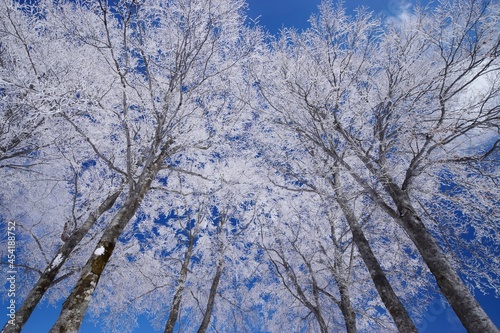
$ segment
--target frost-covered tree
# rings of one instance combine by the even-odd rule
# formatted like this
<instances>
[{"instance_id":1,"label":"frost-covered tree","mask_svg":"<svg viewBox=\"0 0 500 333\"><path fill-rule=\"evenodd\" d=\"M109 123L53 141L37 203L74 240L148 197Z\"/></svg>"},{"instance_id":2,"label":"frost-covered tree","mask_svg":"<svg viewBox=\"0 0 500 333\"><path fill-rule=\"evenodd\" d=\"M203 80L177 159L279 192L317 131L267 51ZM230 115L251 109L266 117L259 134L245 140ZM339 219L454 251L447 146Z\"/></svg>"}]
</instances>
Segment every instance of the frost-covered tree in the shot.
<instances>
[{"instance_id":1,"label":"frost-covered tree","mask_svg":"<svg viewBox=\"0 0 500 333\"><path fill-rule=\"evenodd\" d=\"M118 203L118 208L103 229L92 255L83 269L73 291L64 304L60 319L53 330L77 331L91 296L120 235L155 182L166 183L172 173L182 172L191 173L204 168L202 161L196 162L196 154L209 156L219 149L214 147L223 136L221 132L224 126L230 126L239 106L231 102L226 89L233 83L238 61L248 53L248 48L241 32L243 19L240 14L243 3L239 1L224 2L212 1L152 1L140 3L123 1L117 3L77 1L55 3L42 1L23 5L5 3L3 9L6 34L12 35L13 43L24 58L16 58L14 47L8 49L13 63L21 62L24 82L19 83L6 81L11 87L27 90L29 96L40 97L43 110L31 108L22 93L3 90L16 98L24 98L22 105L39 117L53 116L84 143L83 148L94 155L91 163L104 164L110 172L123 181L124 187ZM38 88L39 80L56 80L59 75L65 85L67 76L78 83L68 89L63 85ZM93 83L81 84L80 73L87 73ZM81 65L82 69L73 71L65 66L74 63ZM53 259L62 264L66 258L62 253ZM65 50L74 50L79 56L71 57ZM106 199L95 209L107 208ZM79 153L67 146L70 155ZM68 102L59 96L64 94L69 95ZM17 113L18 118L23 121L29 120ZM5 148L14 151L14 146L8 144ZM118 198L113 194L108 198L112 201ZM35 40L37 44L31 45L29 38ZM45 39L53 43L45 46ZM53 127L52 135L59 133Z\"/></svg>"},{"instance_id":2,"label":"frost-covered tree","mask_svg":"<svg viewBox=\"0 0 500 333\"><path fill-rule=\"evenodd\" d=\"M105 319L105 330L119 332L131 331L137 323L138 316L147 314L151 319L151 324L156 328L166 330L180 329L191 332L202 332L212 326L221 329L236 320L231 316L234 305L245 296L242 292L247 288L244 284L250 277L255 266L248 249L252 241L251 223L253 215L252 203L253 193L244 194L244 188L237 194L233 193L238 186L232 182L232 187L220 186L207 188L208 191L198 192L204 185L212 183L197 176L176 183L173 176L169 181L170 192L165 192L163 186L154 186L151 195L147 195L138 213L139 219L128 226L117 243L116 254L110 260L90 305L90 312ZM161 205L158 205L158 195L161 195ZM223 182L231 182L225 176ZM176 207L175 210L167 211L170 207ZM131 291L130 285L138 286ZM245 255L249 260L242 260ZM217 169L222 172L223 166Z\"/></svg>"},{"instance_id":3,"label":"frost-covered tree","mask_svg":"<svg viewBox=\"0 0 500 333\"><path fill-rule=\"evenodd\" d=\"M320 15L311 19L312 27L300 35L290 31L275 46L275 64L260 74L256 71L257 85L268 105L270 120L301 139L312 153L318 147L331 161L334 173L346 175L355 191L360 191L375 204L408 235L432 273L440 289L469 332L497 332L495 326L471 294L458 272L468 268L452 258L463 255L456 245L452 248L445 243L448 236L441 227L452 223L455 231L473 228L482 252L491 254L477 259L484 262L483 267L493 268L496 273L482 271L494 279L498 279L498 270L490 259L496 255L492 236L499 233L495 224L480 222L498 214L498 206L490 194L490 188L498 182L498 169L493 165L497 150L499 118L498 35L498 4L492 2L458 1L443 3L436 7L410 15L401 21L382 25L361 10L354 19L328 1L320 6ZM474 208L466 204L464 211L442 220L435 203L442 209L458 199L477 203ZM459 187L460 181L455 179L475 179L467 188ZM485 283L492 288L499 283L490 279ZM305 158L322 158L305 154Z\"/></svg>"},{"instance_id":4,"label":"frost-covered tree","mask_svg":"<svg viewBox=\"0 0 500 333\"><path fill-rule=\"evenodd\" d=\"M231 83L235 65L246 53L246 45L240 34L242 19L239 12L243 3L236 1L227 2L209 1L182 1L156 2L121 2L113 6L103 2L81 5L68 4L53 13L71 13L72 19L68 29L100 51L104 59L114 71L114 75L106 78L111 86L108 95L99 102L94 113L75 118L68 115L66 118L80 135L86 138L96 154L126 180L126 192L120 207L107 226L96 245L95 250L85 265L75 286L63 305L61 314L51 331L77 331L92 295L120 236L127 225L131 221L154 182L165 178L171 170L190 172L204 167L196 164L196 151L213 149L223 119L238 111L236 106L228 108L227 86ZM79 17L90 17L96 23L86 26Z\"/></svg>"},{"instance_id":5,"label":"frost-covered tree","mask_svg":"<svg viewBox=\"0 0 500 333\"><path fill-rule=\"evenodd\" d=\"M310 308L318 319L318 330L328 331L327 322L342 325L349 331L376 329L381 326L386 330L392 329L393 322L401 330L409 330L415 327L403 303L411 307L413 315L418 318L425 309L428 281L425 274L421 274L421 262L412 258L415 250L393 226L380 224L377 220L387 218L364 197L362 192L354 192L351 186L342 183L342 175L332 172L331 163L318 163L312 159L303 159L310 154L300 147L301 141L296 141L293 150L275 146L266 158L268 163L273 163L276 169L268 175L275 187L283 192L276 204L280 207L263 227L263 235L269 235L261 241L269 256L275 270L291 294L297 292L295 300ZM344 322L339 324L338 320L326 320L320 311L331 300L341 312ZM323 294L323 298L314 302L308 299L299 282L298 275L305 280L309 275L312 290L316 289L316 296ZM374 304L381 300L394 321L373 314ZM359 295L352 290L364 290L380 296L369 301L367 295L362 302L354 301ZM415 279L414 292L408 293L404 281ZM323 276L323 282L328 288L318 283L318 276ZM275 151L282 151L285 155L276 155ZM317 150L315 154L317 159L322 152ZM334 280L333 291L328 289ZM393 249L400 253L394 256ZM274 261L273 254L279 255ZM419 299L413 297L418 293ZM289 135L287 141L292 142ZM286 164L279 163L286 160Z\"/></svg>"},{"instance_id":6,"label":"frost-covered tree","mask_svg":"<svg viewBox=\"0 0 500 333\"><path fill-rule=\"evenodd\" d=\"M248 331L413 331L432 290L439 288L469 332L497 332L466 286L483 291L498 290L500 275L498 256L498 187L499 107L499 6L496 2L468 0L444 1L393 21L381 22L360 9L354 18L325 0L304 32L288 30L268 43L258 28L245 27L244 0L79 0L55 1L0 1L0 177L0 220L18 223L20 281L23 285L15 326L5 325L4 332L19 332L38 302L66 300L52 332L77 332L88 308L112 332L132 331L139 315L150 315L153 326L166 331Z\"/></svg>"},{"instance_id":7,"label":"frost-covered tree","mask_svg":"<svg viewBox=\"0 0 500 333\"><path fill-rule=\"evenodd\" d=\"M74 55L77 62L85 56L84 52L78 54L75 48L70 48L65 41L58 40L47 34L43 34L44 24L36 18L37 13L30 11L30 7L5 1L1 3L0 12L0 35L2 39L0 46L0 71L1 75L0 88L1 103L0 114L1 123L0 130L0 165L3 169L7 167L23 170L36 163L40 163L37 155L41 153L42 148L46 147L57 139L67 138L63 131L48 131L55 123L54 115L69 104L74 103L77 99L73 95L77 90L78 85L84 81L77 77L77 73L84 70L86 63L78 63L84 66L74 65L71 59ZM53 61L46 57L51 49L67 49L68 57Z\"/></svg>"},{"instance_id":8,"label":"frost-covered tree","mask_svg":"<svg viewBox=\"0 0 500 333\"><path fill-rule=\"evenodd\" d=\"M356 274L352 272L356 260L352 253L352 242L344 238L346 234L342 232L321 213L315 211L313 202L321 200L313 195L301 195L295 200L286 200L286 207L278 207L261 218L261 244L269 261L270 268L279 282L272 297L279 299L279 303L288 303L288 307L276 310L274 315L277 325L289 330L327 332L339 329L343 326L348 332L357 332L357 323L354 302L349 291L353 287L351 278ZM299 207L294 206L302 202ZM280 222L271 222L275 219ZM337 319L343 317L344 321ZM307 206L304 202L310 202Z\"/></svg>"},{"instance_id":9,"label":"frost-covered tree","mask_svg":"<svg viewBox=\"0 0 500 333\"><path fill-rule=\"evenodd\" d=\"M5 1L0 4L2 45L1 62L1 111L2 123L1 138L2 152L0 156L2 177L5 185L2 189L2 219L15 221L19 227L19 240L22 247L17 261L27 274L21 276L24 288L18 293L23 302L17 310L15 326L6 325L5 331L19 331L47 290L75 273L78 265L60 271L68 258L88 234L102 215L111 208L118 195L119 179L113 179L113 173L106 170L106 166L97 161L95 153L87 149L86 144L63 118L64 114L88 108L90 100L97 100L95 92L103 88L95 75L104 76L106 71L102 63L91 65L93 50L61 37L62 30L53 26L55 22L41 19L46 7ZM93 87L86 90L87 96L82 94L82 87ZM95 71L88 71L91 66Z\"/></svg>"},{"instance_id":10,"label":"frost-covered tree","mask_svg":"<svg viewBox=\"0 0 500 333\"><path fill-rule=\"evenodd\" d=\"M19 331L23 326L48 289L69 277L78 271L78 262L61 269L74 252L81 250L96 232L98 223L102 221L102 216L111 209L121 190L111 193L101 202L95 200L101 198L88 197L88 192L79 190L78 186L88 186L87 190L101 191L105 192L113 186L108 182L94 179L103 176L94 174L90 183L82 181L82 175L75 175L73 188L60 185L65 184L64 179L54 179L47 184L41 180L31 176L30 185L42 187L43 191L37 191L33 188L27 186L16 191L16 200L23 199L23 205L30 204L32 208L28 217L23 209L15 210L11 206L5 216L16 222L20 228L18 236L22 245L22 255L18 257L18 264L20 268L29 269L29 273L22 277L22 283L28 293L20 292L19 294L24 300L16 312L15 326L7 324L5 328L5 332ZM64 223L60 223L63 216L67 217ZM47 228L46 222L51 223L51 228ZM68 190L76 190L69 196ZM45 210L51 206L50 214ZM30 194L26 198L27 190Z\"/></svg>"}]
</instances>

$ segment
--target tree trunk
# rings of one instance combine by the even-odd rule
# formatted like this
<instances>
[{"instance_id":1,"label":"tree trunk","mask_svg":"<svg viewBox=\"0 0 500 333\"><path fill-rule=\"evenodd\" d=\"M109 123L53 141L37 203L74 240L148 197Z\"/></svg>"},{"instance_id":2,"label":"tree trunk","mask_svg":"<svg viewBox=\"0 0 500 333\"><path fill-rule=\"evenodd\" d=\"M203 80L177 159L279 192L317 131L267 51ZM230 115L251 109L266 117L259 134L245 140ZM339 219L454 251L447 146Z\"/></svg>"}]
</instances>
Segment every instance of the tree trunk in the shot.
<instances>
[{"instance_id":1,"label":"tree trunk","mask_svg":"<svg viewBox=\"0 0 500 333\"><path fill-rule=\"evenodd\" d=\"M121 207L115 215L101 237L94 251L83 268L80 277L72 291L64 303L60 314L56 322L48 333L77 333L81 325L90 301L104 269L109 261L117 241L124 229L135 214L141 203L145 195L149 191L152 182L162 165L169 152L171 140L161 147L159 155L155 158L154 155L150 155L141 175L133 188L131 188L127 198Z\"/></svg>"},{"instance_id":2,"label":"tree trunk","mask_svg":"<svg viewBox=\"0 0 500 333\"><path fill-rule=\"evenodd\" d=\"M49 333L77 333L82 322L88 306L103 271L110 258L116 243L123 230L134 215L142 200L142 196L137 193L132 193L121 208L116 214L108 227L104 232L93 253L85 265L82 271L79 279L72 291L64 303L59 317Z\"/></svg>"},{"instance_id":3,"label":"tree trunk","mask_svg":"<svg viewBox=\"0 0 500 333\"><path fill-rule=\"evenodd\" d=\"M363 155L353 143L353 150L371 173L379 179L395 204L398 211L396 212L382 199L380 195L357 174L352 169L347 163L334 152L324 147L325 151L337 160L341 165L345 167L358 184L364 188L369 196L401 226L415 245L427 266L434 276L441 291L466 329L470 333L498 333L499 331L486 313L472 295L459 276L434 238L427 229L416 212L407 193L402 189L385 173L374 166L367 156ZM352 141L345 132L341 132L347 140Z\"/></svg>"},{"instance_id":4,"label":"tree trunk","mask_svg":"<svg viewBox=\"0 0 500 333\"><path fill-rule=\"evenodd\" d=\"M351 305L350 298L349 289L347 285L342 283L339 284L337 280L337 283L341 299L340 300L340 308L343 315L347 333L357 333L356 320L356 314Z\"/></svg>"},{"instance_id":5,"label":"tree trunk","mask_svg":"<svg viewBox=\"0 0 500 333\"><path fill-rule=\"evenodd\" d=\"M338 303L343 316L346 328L347 333L357 333L356 318L356 314L354 310L350 301L349 281L350 279L350 269L346 269L343 264L342 256L336 252L334 255L334 278L339 290L340 298L340 303ZM331 237L335 247L336 251L341 251L340 247L335 238L334 224L331 222ZM344 277L347 275L348 278ZM351 258L352 261L352 255Z\"/></svg>"},{"instance_id":6,"label":"tree trunk","mask_svg":"<svg viewBox=\"0 0 500 333\"><path fill-rule=\"evenodd\" d=\"M313 307L309 309L312 311L318 322L320 330L321 333L328 333L328 327L320 311L317 307Z\"/></svg>"},{"instance_id":7,"label":"tree trunk","mask_svg":"<svg viewBox=\"0 0 500 333\"><path fill-rule=\"evenodd\" d=\"M106 198L100 206L88 216L86 220L79 229L72 233L69 239L61 246L52 260L46 268L18 310L15 315L15 325L6 324L1 333L19 333L42 298L46 291L50 288L61 268L69 256L95 223L99 217L113 206L121 191L121 189Z\"/></svg>"},{"instance_id":8,"label":"tree trunk","mask_svg":"<svg viewBox=\"0 0 500 333\"><path fill-rule=\"evenodd\" d=\"M189 244L186 255L181 267L178 283L172 302L170 310L169 315L165 328L164 333L172 333L176 324L178 317L180 306L182 299L188 272L188 268L194 245L194 236L190 234Z\"/></svg>"},{"instance_id":9,"label":"tree trunk","mask_svg":"<svg viewBox=\"0 0 500 333\"><path fill-rule=\"evenodd\" d=\"M392 317L400 333L418 332L416 327L408 313L391 286L377 259L372 251L368 241L363 232L353 211L351 210L342 194L337 190L336 200L341 208L350 227L353 236L353 240L356 245L363 260L371 275L374 284L386 308Z\"/></svg>"},{"instance_id":10,"label":"tree trunk","mask_svg":"<svg viewBox=\"0 0 500 333\"><path fill-rule=\"evenodd\" d=\"M211 286L206 308L202 322L197 332L198 333L205 333L207 329L210 322L214 304L215 302L215 298L219 282L222 274L223 268L223 263L221 259L217 267L216 273Z\"/></svg>"},{"instance_id":11,"label":"tree trunk","mask_svg":"<svg viewBox=\"0 0 500 333\"><path fill-rule=\"evenodd\" d=\"M300 300L305 307L313 314L318 323L319 327L321 333L328 333L328 328L326 323L321 313L318 302L314 305L308 300L296 277L296 276L291 267L285 260L284 254L282 251L281 257L282 255L283 265L297 292ZM310 269L311 278L313 283L313 288L312 286L314 296L317 296L318 289L314 278L313 273ZM315 297L316 302L318 297Z\"/></svg>"},{"instance_id":12,"label":"tree trunk","mask_svg":"<svg viewBox=\"0 0 500 333\"><path fill-rule=\"evenodd\" d=\"M469 333L498 333L499 331L465 285L434 238L427 229L416 213L411 203L408 195L394 183L391 182L386 184L386 188L397 206L400 217L400 224L416 246L428 267L434 276L441 291L446 298L463 325Z\"/></svg>"},{"instance_id":13,"label":"tree trunk","mask_svg":"<svg viewBox=\"0 0 500 333\"><path fill-rule=\"evenodd\" d=\"M395 293L372 250L354 213L348 204L343 194L340 190L340 183L338 175L334 175L334 181L331 183L335 190L336 196L335 198L341 209L349 225L353 236L353 240L356 245L361 256L366 266L369 271L375 286L386 308L392 317L399 331L403 333L412 332L418 332L416 327L408 313Z\"/></svg>"}]
</instances>

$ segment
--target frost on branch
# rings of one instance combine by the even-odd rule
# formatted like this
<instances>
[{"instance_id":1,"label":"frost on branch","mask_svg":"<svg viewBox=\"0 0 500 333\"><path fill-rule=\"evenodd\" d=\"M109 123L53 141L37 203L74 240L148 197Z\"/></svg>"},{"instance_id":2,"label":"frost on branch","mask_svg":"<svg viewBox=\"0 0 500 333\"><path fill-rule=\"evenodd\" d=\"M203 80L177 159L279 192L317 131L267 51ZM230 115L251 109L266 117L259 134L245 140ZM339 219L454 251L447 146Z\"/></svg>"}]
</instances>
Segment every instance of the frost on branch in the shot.
<instances>
[{"instance_id":1,"label":"frost on branch","mask_svg":"<svg viewBox=\"0 0 500 333\"><path fill-rule=\"evenodd\" d=\"M94 255L99 256L101 255L105 252L105 248L102 246L101 246L94 251Z\"/></svg>"},{"instance_id":2,"label":"frost on branch","mask_svg":"<svg viewBox=\"0 0 500 333\"><path fill-rule=\"evenodd\" d=\"M0 178L6 183L0 189L1 219L19 221L23 249L18 262L28 268L22 283L28 291L41 273L66 263L60 278L79 275L88 259L93 261L69 316L83 316L89 300L92 313L106 322L106 331L131 332L139 315L150 315L155 327L162 328L173 310L171 326L187 332L212 326L214 331L328 331L391 332L397 329L382 300L354 236L364 234L387 279L416 324L437 285L414 241L424 234L436 239L436 260L450 259L449 271L457 270L477 290L498 290L500 273L496 264L499 229L498 195L498 144L500 80L498 58L499 5L493 1L445 1L399 20L381 22L362 9L354 17L331 1L324 0L309 29L300 32L284 29L281 37L272 38L245 25L243 0L1 1L0 7ZM67 296L75 280L44 279L54 302ZM402 219L411 215L411 225L421 229L417 236L405 229Z\"/></svg>"}]
</instances>

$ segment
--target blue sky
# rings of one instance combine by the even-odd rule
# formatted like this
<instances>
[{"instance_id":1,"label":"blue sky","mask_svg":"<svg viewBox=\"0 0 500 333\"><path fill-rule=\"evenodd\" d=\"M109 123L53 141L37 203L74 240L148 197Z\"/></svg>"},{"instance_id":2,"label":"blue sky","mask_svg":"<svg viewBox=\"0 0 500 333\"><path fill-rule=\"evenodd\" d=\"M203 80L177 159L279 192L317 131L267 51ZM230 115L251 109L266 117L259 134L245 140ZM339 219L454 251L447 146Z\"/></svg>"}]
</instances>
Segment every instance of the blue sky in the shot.
<instances>
[{"instance_id":1,"label":"blue sky","mask_svg":"<svg viewBox=\"0 0 500 333\"><path fill-rule=\"evenodd\" d=\"M258 18L258 22L265 27L271 33L276 34L283 27L294 27L300 30L308 27L308 20L312 12L317 12L317 8L322 0L248 0L249 7L248 18L253 19ZM387 16L396 16L400 14L405 10L409 10L413 3L405 0L370 1L364 0L352 0L345 2L345 6L351 11L360 6L368 6L376 15L380 13Z\"/></svg>"},{"instance_id":2,"label":"blue sky","mask_svg":"<svg viewBox=\"0 0 500 333\"><path fill-rule=\"evenodd\" d=\"M294 27L300 30L308 26L307 21L312 12L316 12L320 0L248 0L249 8L248 17L254 19L258 17L258 22L266 28L270 33L277 34L282 27ZM419 328L422 333L461 333L465 331L451 309L443 306L437 299L429 308ZM368 6L376 13L381 13L387 16L396 16L411 8L412 3L404 0L370 1L353 0L345 3L350 11L359 6ZM57 307L45 305L37 308L22 332L37 333L48 331L57 318L61 303ZM491 296L475 295L486 311L495 322L500 328L500 300ZM137 333L155 332L144 317L139 322L140 327L134 331ZM86 320L81 328L80 333L95 333L99 332L91 321ZM6 319L0 321L2 326Z\"/></svg>"},{"instance_id":3,"label":"blue sky","mask_svg":"<svg viewBox=\"0 0 500 333\"><path fill-rule=\"evenodd\" d=\"M268 31L274 34L278 32L283 27L289 27L293 26L300 29L301 28L307 27L307 21L311 13L317 11L317 7L321 1L317 0L248 0L249 7L248 18L253 19L257 19L260 24L266 27Z\"/></svg>"}]
</instances>

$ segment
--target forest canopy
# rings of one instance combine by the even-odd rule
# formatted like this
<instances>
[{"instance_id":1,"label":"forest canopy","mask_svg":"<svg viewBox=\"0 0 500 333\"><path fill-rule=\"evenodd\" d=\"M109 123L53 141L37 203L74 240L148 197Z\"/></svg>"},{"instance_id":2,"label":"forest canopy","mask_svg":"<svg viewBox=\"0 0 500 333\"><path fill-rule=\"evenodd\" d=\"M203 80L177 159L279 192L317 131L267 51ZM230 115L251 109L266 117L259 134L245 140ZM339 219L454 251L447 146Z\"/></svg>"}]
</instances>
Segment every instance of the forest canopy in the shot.
<instances>
[{"instance_id":1,"label":"forest canopy","mask_svg":"<svg viewBox=\"0 0 500 333\"><path fill-rule=\"evenodd\" d=\"M49 332L78 332L86 312L99 321L106 332L133 332L139 317L148 316L152 326L165 332L415 332L436 292L453 310L469 333L499 332L474 296L477 291L500 297L500 160L500 2L484 0L446 0L418 7L398 20L388 20L362 7L350 15L341 3L324 0L304 31L285 28L276 37L254 22L249 25L245 0L54 0L0 1L0 218L8 245L0 249L4 271L15 271L15 297L2 292L3 304L15 303L15 311L2 329L4 333L20 332L35 308L47 303L62 303L59 316Z\"/></svg>"}]
</instances>

